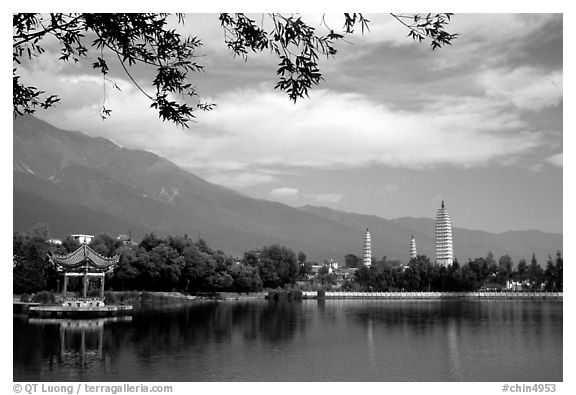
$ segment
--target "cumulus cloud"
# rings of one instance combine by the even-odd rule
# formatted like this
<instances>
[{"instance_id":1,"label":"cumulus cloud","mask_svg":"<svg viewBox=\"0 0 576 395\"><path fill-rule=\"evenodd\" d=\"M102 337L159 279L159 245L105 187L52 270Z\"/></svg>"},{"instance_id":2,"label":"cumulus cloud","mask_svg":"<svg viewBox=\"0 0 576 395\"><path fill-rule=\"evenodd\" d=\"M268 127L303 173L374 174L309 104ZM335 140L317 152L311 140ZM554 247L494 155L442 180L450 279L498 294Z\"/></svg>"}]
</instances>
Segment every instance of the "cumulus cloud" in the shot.
<instances>
[{"instance_id":1,"label":"cumulus cloud","mask_svg":"<svg viewBox=\"0 0 576 395\"><path fill-rule=\"evenodd\" d=\"M270 191L269 195L274 198L289 200L294 200L298 198L299 196L299 191L297 188L285 187L279 187L281 188L276 188L271 191Z\"/></svg>"},{"instance_id":2,"label":"cumulus cloud","mask_svg":"<svg viewBox=\"0 0 576 395\"><path fill-rule=\"evenodd\" d=\"M546 160L545 161L550 164L555 165L553 166L563 167L563 153L559 153L546 158Z\"/></svg>"},{"instance_id":3,"label":"cumulus cloud","mask_svg":"<svg viewBox=\"0 0 576 395\"><path fill-rule=\"evenodd\" d=\"M418 112L396 110L375 102L362 95L319 90L312 93L311 99L293 104L282 95L268 90L245 90L228 93L217 98L219 105L218 111L203 115L202 123L212 129L225 131L221 137L203 141L191 151L202 158L216 157L236 161L250 160L253 165L264 166L283 165L288 166L322 168L358 167L373 163L411 168L440 165L475 166L520 156L546 143L541 133L530 131L516 113L505 111L492 100L461 97L437 97L435 102Z\"/></svg>"},{"instance_id":4,"label":"cumulus cloud","mask_svg":"<svg viewBox=\"0 0 576 395\"><path fill-rule=\"evenodd\" d=\"M314 200L319 203L336 203L340 202L343 198L343 195L339 193L330 193L326 194L320 194L315 196Z\"/></svg>"},{"instance_id":5,"label":"cumulus cloud","mask_svg":"<svg viewBox=\"0 0 576 395\"><path fill-rule=\"evenodd\" d=\"M480 75L479 82L489 96L503 99L521 109L526 110L537 111L541 109L558 105L562 101L563 89L563 77L561 71L547 72L526 66L508 70L501 69L488 71Z\"/></svg>"},{"instance_id":6,"label":"cumulus cloud","mask_svg":"<svg viewBox=\"0 0 576 395\"><path fill-rule=\"evenodd\" d=\"M236 173L218 173L207 176L206 179L211 182L231 187L245 187L269 183L277 181L277 177L272 175L259 172L240 172Z\"/></svg>"},{"instance_id":7,"label":"cumulus cloud","mask_svg":"<svg viewBox=\"0 0 576 395\"><path fill-rule=\"evenodd\" d=\"M111 118L103 122L98 117L102 86L98 81L88 78L59 76L67 79L64 85L63 104L58 110L41 113L42 118L60 127L112 138L122 146L151 150L187 168L211 170L213 182L223 183L229 181L234 185L246 185L272 181L272 175L250 174L247 169L263 170L281 166L285 168L349 168L377 164L413 168L443 165L466 166L482 166L488 163L512 161L548 143L541 132L531 131L514 111L503 111L497 100L454 96L437 97L421 111L402 111L376 102L363 95L322 90L312 91L311 98L293 104L282 94L266 88L231 91L216 97L217 110L200 114L200 122L185 130L169 123L161 122L144 97L128 84L126 89L119 93L110 93L107 104L113 110Z\"/></svg>"}]
</instances>

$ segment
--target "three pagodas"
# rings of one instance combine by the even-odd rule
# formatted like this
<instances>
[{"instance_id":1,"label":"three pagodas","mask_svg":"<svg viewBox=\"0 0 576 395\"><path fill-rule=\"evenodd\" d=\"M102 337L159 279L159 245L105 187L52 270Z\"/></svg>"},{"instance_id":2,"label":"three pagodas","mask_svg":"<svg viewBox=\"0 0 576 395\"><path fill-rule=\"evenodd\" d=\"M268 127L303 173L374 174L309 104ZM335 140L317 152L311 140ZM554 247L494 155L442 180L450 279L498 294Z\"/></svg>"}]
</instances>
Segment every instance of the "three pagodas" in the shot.
<instances>
[{"instance_id":1,"label":"three pagodas","mask_svg":"<svg viewBox=\"0 0 576 395\"><path fill-rule=\"evenodd\" d=\"M435 233L436 249L436 263L446 266L451 265L454 260L452 229L450 214L446 208L443 200L442 203L441 208L437 211ZM364 239L363 258L364 266L370 266L372 262L371 243L371 236L368 228L366 231ZM410 259L417 258L417 253L416 244L414 236L412 234L410 245Z\"/></svg>"}]
</instances>

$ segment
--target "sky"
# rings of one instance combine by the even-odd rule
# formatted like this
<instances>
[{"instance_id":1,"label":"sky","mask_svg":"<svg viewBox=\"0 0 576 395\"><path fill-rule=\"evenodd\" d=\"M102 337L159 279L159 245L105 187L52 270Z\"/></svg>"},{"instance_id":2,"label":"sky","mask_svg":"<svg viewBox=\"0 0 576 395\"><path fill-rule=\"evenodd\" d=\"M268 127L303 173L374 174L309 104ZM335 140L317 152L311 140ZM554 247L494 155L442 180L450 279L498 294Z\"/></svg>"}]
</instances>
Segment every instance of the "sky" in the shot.
<instances>
[{"instance_id":1,"label":"sky","mask_svg":"<svg viewBox=\"0 0 576 395\"><path fill-rule=\"evenodd\" d=\"M217 14L188 14L181 32L199 37L203 43L196 55L206 71L190 76L203 100L217 104L214 111L197 114L197 120L187 130L160 120L146 99L113 61L110 77L122 90L114 92L90 66L91 61L77 64L59 62L56 48L48 41L46 54L20 68L24 81L61 97L61 103L49 110L36 112L38 117L61 128L109 138L121 146L151 151L204 178L256 198L272 200L296 207L307 204L384 217L434 217L442 199L451 213L453 226L495 232L532 229L562 233L563 217L563 14L456 14L446 30L459 34L453 45L432 51L427 42L417 43L406 37L408 31L388 14L368 14L370 32L348 35L335 58L320 62L324 81L312 90L309 98L292 103L284 93L275 90L277 59L267 53L248 55L248 59L236 58L226 47ZM150 85L154 71L136 67L130 73L144 88ZM304 21L322 31L322 14L302 14ZM340 14L326 14L327 25L338 30L344 19ZM104 100L112 116L103 122L97 113ZM254 19L260 21L263 14L253 14Z\"/></svg>"}]
</instances>

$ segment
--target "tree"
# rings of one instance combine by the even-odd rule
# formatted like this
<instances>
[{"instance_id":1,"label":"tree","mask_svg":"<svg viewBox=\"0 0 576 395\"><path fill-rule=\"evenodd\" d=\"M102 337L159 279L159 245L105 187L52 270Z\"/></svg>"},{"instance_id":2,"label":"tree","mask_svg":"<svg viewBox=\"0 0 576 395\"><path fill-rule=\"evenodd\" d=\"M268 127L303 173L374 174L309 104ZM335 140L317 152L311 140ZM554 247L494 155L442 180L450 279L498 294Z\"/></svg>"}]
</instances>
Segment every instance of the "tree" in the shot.
<instances>
[{"instance_id":1,"label":"tree","mask_svg":"<svg viewBox=\"0 0 576 395\"><path fill-rule=\"evenodd\" d=\"M246 265L242 264L238 264L231 268L231 275L233 279L233 287L234 291L239 292L256 292L262 290L262 281L259 275L258 270L256 267Z\"/></svg>"},{"instance_id":2,"label":"tree","mask_svg":"<svg viewBox=\"0 0 576 395\"><path fill-rule=\"evenodd\" d=\"M308 278L312 273L312 263L310 262L305 262L304 264L300 266L299 274L299 278L303 280Z\"/></svg>"},{"instance_id":3,"label":"tree","mask_svg":"<svg viewBox=\"0 0 576 395\"><path fill-rule=\"evenodd\" d=\"M497 281L501 283L505 283L512 278L512 273L513 263L509 255L504 255L499 258L498 265Z\"/></svg>"},{"instance_id":4,"label":"tree","mask_svg":"<svg viewBox=\"0 0 576 395\"><path fill-rule=\"evenodd\" d=\"M184 267L185 261L183 257L179 256L178 252L165 244L161 244L150 250L150 263L155 267L158 272L158 282L153 286L158 288L157 289L174 291L173 290L178 287L182 269Z\"/></svg>"},{"instance_id":5,"label":"tree","mask_svg":"<svg viewBox=\"0 0 576 395\"><path fill-rule=\"evenodd\" d=\"M521 283L522 283L527 280L528 276L527 277L528 266L526 260L523 258L519 260L516 271L515 276L515 280Z\"/></svg>"},{"instance_id":6,"label":"tree","mask_svg":"<svg viewBox=\"0 0 576 395\"><path fill-rule=\"evenodd\" d=\"M64 254L64 255L71 252L75 251L80 245L80 244L77 239L76 239L69 235L62 241L62 245L60 246L65 250L63 251L59 251L59 253Z\"/></svg>"},{"instance_id":7,"label":"tree","mask_svg":"<svg viewBox=\"0 0 576 395\"><path fill-rule=\"evenodd\" d=\"M122 290L129 289L137 289L137 279L140 277L141 273L138 269L135 263L138 259L137 253L134 248L127 246L122 246L118 251L120 258L118 263L114 270L113 282L114 287L117 287Z\"/></svg>"},{"instance_id":8,"label":"tree","mask_svg":"<svg viewBox=\"0 0 576 395\"><path fill-rule=\"evenodd\" d=\"M498 266L494 257L493 252L489 251L485 259L487 264L489 277L490 276L494 280L498 273Z\"/></svg>"},{"instance_id":9,"label":"tree","mask_svg":"<svg viewBox=\"0 0 576 395\"><path fill-rule=\"evenodd\" d=\"M317 278L320 282L323 287L329 287L336 284L336 276L330 272L329 268L326 266L322 266L318 271Z\"/></svg>"},{"instance_id":10,"label":"tree","mask_svg":"<svg viewBox=\"0 0 576 395\"><path fill-rule=\"evenodd\" d=\"M247 265L256 267L259 266L260 258L258 253L254 251L249 251L245 252L241 262L242 263Z\"/></svg>"},{"instance_id":11,"label":"tree","mask_svg":"<svg viewBox=\"0 0 576 395\"><path fill-rule=\"evenodd\" d=\"M550 256L549 256L546 269L544 272L544 277L545 287L546 291L562 291L563 286L562 282L563 270L563 259L559 250L556 255L556 259L554 259Z\"/></svg>"},{"instance_id":12,"label":"tree","mask_svg":"<svg viewBox=\"0 0 576 395\"><path fill-rule=\"evenodd\" d=\"M214 108L214 104L202 102L189 74L203 71L204 67L197 62L197 51L202 42L196 37L182 37L169 23L170 14L123 14L57 13L43 14L22 13L13 15L13 116L34 113L38 107L46 109L59 102L57 95L44 92L35 86L26 86L18 72L19 65L42 55L46 41L50 37L57 39L62 62L93 60L92 67L102 75L105 90L108 84L115 89L120 89L109 77L112 58L142 93L148 98L161 119L183 126L195 118L195 111L207 111ZM234 54L246 60L249 52L270 51L279 61L277 70L278 80L274 88L286 92L292 101L308 96L308 90L323 80L319 65L319 57L333 58L337 53L335 44L342 41L359 26L362 32L368 29L369 21L360 13L345 13L342 30L338 32L328 26L323 19L323 33L307 24L298 16L274 13L266 15L272 27L266 28L244 14L221 13L218 18L224 33L225 44ZM458 35L448 33L445 28L453 14L440 14L414 15L390 14L407 28L412 39L419 42L430 38L432 50L450 44ZM136 66L155 69L155 76L151 83L152 89L140 85L132 76L131 69ZM106 119L111 113L104 100L99 113ZM177 24L185 24L185 15L176 13Z\"/></svg>"},{"instance_id":13,"label":"tree","mask_svg":"<svg viewBox=\"0 0 576 395\"><path fill-rule=\"evenodd\" d=\"M360 267L361 263L361 258L353 254L347 254L345 257L345 266L348 268L356 268Z\"/></svg>"},{"instance_id":14,"label":"tree","mask_svg":"<svg viewBox=\"0 0 576 395\"><path fill-rule=\"evenodd\" d=\"M145 235L139 244L139 248L140 247L147 251L150 251L159 245L163 243L163 240L157 237L154 233L150 233Z\"/></svg>"},{"instance_id":15,"label":"tree","mask_svg":"<svg viewBox=\"0 0 576 395\"><path fill-rule=\"evenodd\" d=\"M528 279L530 283L530 290L540 290L543 279L543 271L538 263L534 253L533 252L531 262L528 268Z\"/></svg>"},{"instance_id":16,"label":"tree","mask_svg":"<svg viewBox=\"0 0 576 395\"><path fill-rule=\"evenodd\" d=\"M17 232L13 235L13 287L15 293L30 293L55 287L57 275L54 267L48 260L48 253L52 252L51 247L48 243L49 233L48 227L44 224L38 224L30 229L23 235Z\"/></svg>"},{"instance_id":17,"label":"tree","mask_svg":"<svg viewBox=\"0 0 576 395\"><path fill-rule=\"evenodd\" d=\"M371 284L371 279L370 270L367 266L363 266L354 272L354 281L359 285L361 289L366 290L370 290Z\"/></svg>"},{"instance_id":18,"label":"tree","mask_svg":"<svg viewBox=\"0 0 576 395\"><path fill-rule=\"evenodd\" d=\"M108 235L104 234L97 235L91 242L90 246L94 251L102 255L110 257L114 255L116 250L121 244L121 242L114 239Z\"/></svg>"},{"instance_id":19,"label":"tree","mask_svg":"<svg viewBox=\"0 0 576 395\"><path fill-rule=\"evenodd\" d=\"M297 259L300 266L304 266L304 265L306 262L307 257L305 253L301 251L299 251Z\"/></svg>"},{"instance_id":20,"label":"tree","mask_svg":"<svg viewBox=\"0 0 576 395\"><path fill-rule=\"evenodd\" d=\"M292 250L282 246L275 245L263 248L260 255L259 272L264 287L269 287L274 288L283 286L286 284L294 284L298 278L299 270L299 266L297 262L296 254Z\"/></svg>"},{"instance_id":21,"label":"tree","mask_svg":"<svg viewBox=\"0 0 576 395\"><path fill-rule=\"evenodd\" d=\"M561 292L563 291L563 259L561 251L557 251L556 258L556 272L555 270L556 278L557 290Z\"/></svg>"},{"instance_id":22,"label":"tree","mask_svg":"<svg viewBox=\"0 0 576 395\"><path fill-rule=\"evenodd\" d=\"M195 293L199 291L206 291L211 290L208 278L213 275L215 268L215 264L213 258L208 254L201 251L195 246L191 246L184 249L183 253L184 261L184 266L182 270L182 279L185 285L185 288L190 292Z\"/></svg>"}]
</instances>

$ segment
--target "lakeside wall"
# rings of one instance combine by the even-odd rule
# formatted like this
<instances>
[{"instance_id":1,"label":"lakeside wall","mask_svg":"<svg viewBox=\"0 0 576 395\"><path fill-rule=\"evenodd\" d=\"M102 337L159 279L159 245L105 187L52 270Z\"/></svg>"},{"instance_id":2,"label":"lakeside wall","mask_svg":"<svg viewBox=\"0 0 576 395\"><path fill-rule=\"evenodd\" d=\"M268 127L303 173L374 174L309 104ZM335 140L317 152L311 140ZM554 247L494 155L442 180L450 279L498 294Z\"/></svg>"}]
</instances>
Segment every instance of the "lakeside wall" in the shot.
<instances>
[{"instance_id":1,"label":"lakeside wall","mask_svg":"<svg viewBox=\"0 0 576 395\"><path fill-rule=\"evenodd\" d=\"M407 300L420 299L459 299L463 298L474 299L520 299L543 300L563 300L563 292L464 292L338 292L326 291L323 296L318 296L318 291L302 291L302 299L385 299L389 300L396 299L403 299Z\"/></svg>"}]
</instances>

